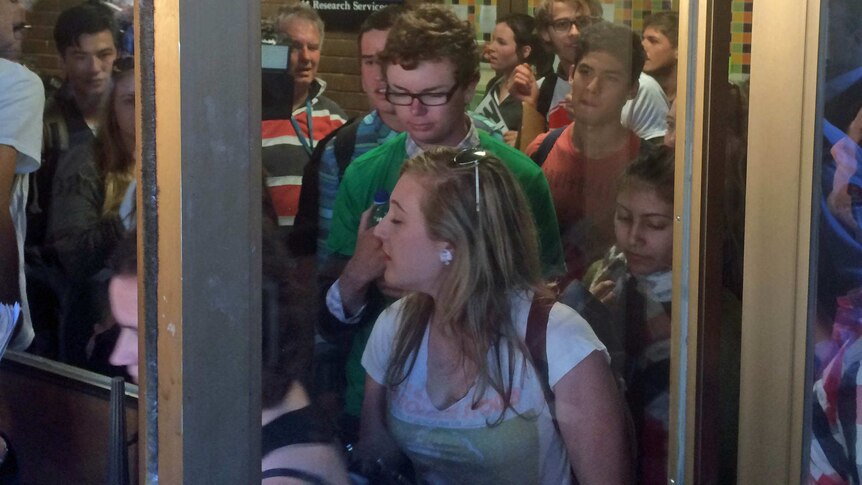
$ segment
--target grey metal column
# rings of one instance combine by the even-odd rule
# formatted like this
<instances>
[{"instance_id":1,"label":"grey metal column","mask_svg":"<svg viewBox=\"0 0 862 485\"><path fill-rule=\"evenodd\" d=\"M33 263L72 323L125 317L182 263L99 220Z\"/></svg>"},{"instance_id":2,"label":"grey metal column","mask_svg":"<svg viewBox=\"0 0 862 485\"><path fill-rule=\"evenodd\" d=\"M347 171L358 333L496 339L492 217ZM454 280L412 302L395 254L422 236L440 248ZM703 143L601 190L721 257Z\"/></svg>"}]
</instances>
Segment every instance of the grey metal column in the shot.
<instances>
[{"instance_id":1,"label":"grey metal column","mask_svg":"<svg viewBox=\"0 0 862 485\"><path fill-rule=\"evenodd\" d=\"M213 0L142 0L139 5L142 127L142 229L144 280L144 330L147 362L144 387L147 418L142 477L147 482L224 484L253 483L260 481L260 225L261 203L260 127L259 1Z\"/></svg>"}]
</instances>

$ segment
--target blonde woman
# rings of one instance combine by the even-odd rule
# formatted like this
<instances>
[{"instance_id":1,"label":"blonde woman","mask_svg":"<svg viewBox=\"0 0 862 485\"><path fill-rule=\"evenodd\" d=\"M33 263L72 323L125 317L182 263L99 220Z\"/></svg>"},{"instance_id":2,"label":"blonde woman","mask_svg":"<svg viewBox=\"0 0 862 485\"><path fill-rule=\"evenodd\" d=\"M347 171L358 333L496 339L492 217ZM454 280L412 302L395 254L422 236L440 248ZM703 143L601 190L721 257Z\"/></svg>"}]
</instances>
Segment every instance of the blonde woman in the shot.
<instances>
[{"instance_id":1,"label":"blonde woman","mask_svg":"<svg viewBox=\"0 0 862 485\"><path fill-rule=\"evenodd\" d=\"M570 483L572 469L580 483L626 483L630 471L622 402L612 378L605 349L582 318L567 306L553 304L547 320L545 356L549 365L544 380L556 396L553 414L546 402L543 385L525 344L528 316L534 296L548 296L540 277L536 234L524 194L504 165L486 152L436 149L407 161L390 200L390 211L374 230L385 254L385 282L410 293L383 312L376 323L362 360L367 374L358 453L363 462L394 469L401 451L408 456L421 483L464 483L477 484Z\"/></svg>"}]
</instances>

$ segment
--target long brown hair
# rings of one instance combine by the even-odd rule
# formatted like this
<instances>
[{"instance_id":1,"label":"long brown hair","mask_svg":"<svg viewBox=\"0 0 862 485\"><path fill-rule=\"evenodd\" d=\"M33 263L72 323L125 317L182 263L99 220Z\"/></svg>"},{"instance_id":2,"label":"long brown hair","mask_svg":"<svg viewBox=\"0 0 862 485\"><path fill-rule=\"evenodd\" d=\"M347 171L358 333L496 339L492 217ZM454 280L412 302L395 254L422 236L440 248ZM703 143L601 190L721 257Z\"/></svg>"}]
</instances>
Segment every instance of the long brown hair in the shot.
<instances>
[{"instance_id":1,"label":"long brown hair","mask_svg":"<svg viewBox=\"0 0 862 485\"><path fill-rule=\"evenodd\" d=\"M470 362L478 371L476 400L480 399L489 385L499 394L504 405L502 414L490 426L501 422L506 409L510 407L517 352L527 359L528 354L513 321L510 299L515 291L548 293L541 280L537 234L526 197L511 173L498 159L488 155L478 162L479 194L479 211L477 215L474 186L476 174L474 166L457 166L452 162L457 152L452 149L436 148L407 161L401 172L424 178L426 191L421 207L430 239L451 243L455 257L442 276L438 304L427 294L414 293L405 298L400 313L402 324L397 332L386 378L386 384L393 387L403 382L413 369L421 342L432 315L459 344L462 362ZM508 356L507 363L503 362L503 348ZM489 365L489 351L494 363Z\"/></svg>"},{"instance_id":2,"label":"long brown hair","mask_svg":"<svg viewBox=\"0 0 862 485\"><path fill-rule=\"evenodd\" d=\"M134 76L134 62L132 57L126 57L115 60L112 77L113 85L106 108L103 113L103 118L100 129L93 146L96 167L105 189L105 197L102 209L102 216L112 216L118 213L121 202L129 185L134 179L134 156L128 152L135 147L126 147L124 141L114 107L117 94L117 84L128 76Z\"/></svg>"}]
</instances>

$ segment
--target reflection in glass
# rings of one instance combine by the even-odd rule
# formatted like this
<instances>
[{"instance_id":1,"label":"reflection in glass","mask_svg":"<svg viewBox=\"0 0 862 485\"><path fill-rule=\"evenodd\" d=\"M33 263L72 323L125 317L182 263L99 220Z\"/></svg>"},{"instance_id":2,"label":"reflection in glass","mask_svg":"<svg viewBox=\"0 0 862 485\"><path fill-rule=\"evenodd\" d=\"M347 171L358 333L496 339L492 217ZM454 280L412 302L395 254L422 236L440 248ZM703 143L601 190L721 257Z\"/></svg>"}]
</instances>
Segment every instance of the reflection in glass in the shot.
<instances>
[{"instance_id":1,"label":"reflection in glass","mask_svg":"<svg viewBox=\"0 0 862 485\"><path fill-rule=\"evenodd\" d=\"M825 62L824 76L819 81L823 116L818 123L821 148L815 161L820 183L814 190L818 219L812 227L820 227L814 235L817 265L812 270L816 291L814 318L812 322L813 348L813 387L809 478L814 483L860 483L860 462L859 403L860 365L862 361L862 274L862 180L858 169L862 156L862 59L862 3L851 0L829 0L822 26L826 29Z\"/></svg>"}]
</instances>

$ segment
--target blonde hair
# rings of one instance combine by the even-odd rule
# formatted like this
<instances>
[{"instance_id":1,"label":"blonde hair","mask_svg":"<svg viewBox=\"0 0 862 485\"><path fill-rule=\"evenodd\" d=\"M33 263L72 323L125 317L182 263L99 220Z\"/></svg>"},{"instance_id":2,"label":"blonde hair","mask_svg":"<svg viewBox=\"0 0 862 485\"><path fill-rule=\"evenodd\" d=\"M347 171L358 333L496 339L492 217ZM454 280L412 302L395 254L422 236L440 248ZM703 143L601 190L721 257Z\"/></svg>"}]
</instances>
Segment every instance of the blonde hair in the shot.
<instances>
[{"instance_id":1,"label":"blonde hair","mask_svg":"<svg viewBox=\"0 0 862 485\"><path fill-rule=\"evenodd\" d=\"M479 213L475 209L475 167L456 166L453 161L457 151L450 148L436 148L407 161L402 169L402 175L410 174L425 179L426 194L420 205L431 240L446 241L453 246L454 259L440 281L439 306L429 295L417 293L406 296L399 315L403 322L396 335L386 379L386 384L393 387L403 382L412 370L427 325L432 315L459 344L461 358L473 364L478 371L479 392L474 394L478 401L489 385L499 394L504 405L501 415L492 425L501 422L506 409L510 408L516 357L519 351L528 360L528 354L513 322L510 301L513 291L534 291L546 296L550 292L543 286L540 271L537 234L527 200L520 186L506 166L491 155L478 162L480 190ZM508 356L507 366L502 361L504 347ZM489 365L488 352L493 356L494 365Z\"/></svg>"},{"instance_id":2,"label":"blonde hair","mask_svg":"<svg viewBox=\"0 0 862 485\"><path fill-rule=\"evenodd\" d=\"M127 76L134 76L134 70L115 71L113 75L113 86L108 103L104 112L101 127L94 143L94 156L97 170L105 190L105 196L102 208L102 217L116 216L119 211L119 207L130 184L134 179L134 158L129 154L129 150L135 147L125 147L114 107L117 92L116 85Z\"/></svg>"}]
</instances>

